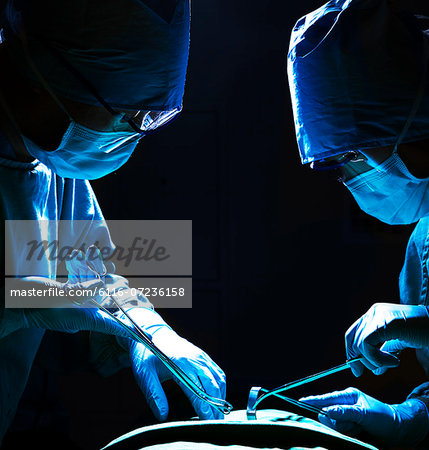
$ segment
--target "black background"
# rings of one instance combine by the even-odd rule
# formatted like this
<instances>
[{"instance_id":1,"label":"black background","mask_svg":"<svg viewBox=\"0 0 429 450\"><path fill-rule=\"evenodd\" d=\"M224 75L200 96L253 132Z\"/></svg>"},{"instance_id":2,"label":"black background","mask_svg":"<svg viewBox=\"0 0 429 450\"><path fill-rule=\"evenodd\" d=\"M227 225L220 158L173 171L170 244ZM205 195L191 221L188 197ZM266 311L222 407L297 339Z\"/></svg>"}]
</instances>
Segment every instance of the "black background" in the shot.
<instances>
[{"instance_id":1,"label":"black background","mask_svg":"<svg viewBox=\"0 0 429 450\"><path fill-rule=\"evenodd\" d=\"M236 409L245 409L249 388L258 385L270 388L344 362L344 333L349 326L376 301L398 302L398 279L411 227L391 227L379 223L360 211L345 188L336 181L335 175L315 173L301 165L295 139L286 72L286 57L291 29L299 17L320 6L323 2L310 0L210 1L194 0L192 11L191 48L183 113L175 122L157 134L145 138L128 163L116 173L92 183L106 219L192 219L193 225L193 309L172 309L159 311L177 332L205 350L227 373L228 399ZM127 431L154 422L129 370L124 370L107 380L87 371L52 375L58 382L58 397L71 414L67 424L68 433L78 449L96 448ZM387 402L398 402L425 377L410 352L403 357L402 366L381 377L366 375L356 380L349 371L308 386L294 395L320 393L353 385ZM168 386L172 419L187 418L193 413L186 400L174 386ZM408 5L416 12L427 13L427 2L408 1ZM291 410L290 406L267 402L271 405Z\"/></svg>"}]
</instances>

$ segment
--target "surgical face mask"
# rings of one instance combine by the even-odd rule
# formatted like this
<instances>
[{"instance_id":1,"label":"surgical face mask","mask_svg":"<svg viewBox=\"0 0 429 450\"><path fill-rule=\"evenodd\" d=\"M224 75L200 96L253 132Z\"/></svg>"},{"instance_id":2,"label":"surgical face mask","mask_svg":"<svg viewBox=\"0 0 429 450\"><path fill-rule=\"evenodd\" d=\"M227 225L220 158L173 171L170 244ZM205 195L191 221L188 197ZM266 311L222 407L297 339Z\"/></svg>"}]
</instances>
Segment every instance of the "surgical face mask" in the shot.
<instances>
[{"instance_id":1,"label":"surgical face mask","mask_svg":"<svg viewBox=\"0 0 429 450\"><path fill-rule=\"evenodd\" d=\"M124 131L116 131L108 132L89 129L71 120L70 125L66 131L58 148L52 151L46 151L26 137L22 136L24 142L29 153L43 163L58 175L66 178L83 179L90 180L100 178L114 171L123 165L129 158L137 145L139 139L142 135L136 132Z\"/></svg>"},{"instance_id":2,"label":"surgical face mask","mask_svg":"<svg viewBox=\"0 0 429 450\"><path fill-rule=\"evenodd\" d=\"M416 222L423 217L429 215L429 178L420 179L413 176L409 171L396 151L388 159L374 168L351 179L344 182L362 210L374 217L388 224L410 224Z\"/></svg>"}]
</instances>

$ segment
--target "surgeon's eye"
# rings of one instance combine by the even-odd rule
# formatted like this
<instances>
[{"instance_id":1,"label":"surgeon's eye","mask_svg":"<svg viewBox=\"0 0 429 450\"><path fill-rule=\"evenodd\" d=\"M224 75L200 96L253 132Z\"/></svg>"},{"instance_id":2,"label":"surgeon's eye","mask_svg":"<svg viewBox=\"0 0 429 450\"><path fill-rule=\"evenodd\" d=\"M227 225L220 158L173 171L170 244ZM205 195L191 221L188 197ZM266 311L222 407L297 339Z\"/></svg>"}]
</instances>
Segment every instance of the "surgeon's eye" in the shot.
<instances>
[{"instance_id":1,"label":"surgeon's eye","mask_svg":"<svg viewBox=\"0 0 429 450\"><path fill-rule=\"evenodd\" d=\"M314 170L323 171L327 171L337 169L342 167L349 163L360 162L366 161L366 157L359 152L355 151L349 151L349 152L333 157L325 159L312 162L309 166Z\"/></svg>"}]
</instances>

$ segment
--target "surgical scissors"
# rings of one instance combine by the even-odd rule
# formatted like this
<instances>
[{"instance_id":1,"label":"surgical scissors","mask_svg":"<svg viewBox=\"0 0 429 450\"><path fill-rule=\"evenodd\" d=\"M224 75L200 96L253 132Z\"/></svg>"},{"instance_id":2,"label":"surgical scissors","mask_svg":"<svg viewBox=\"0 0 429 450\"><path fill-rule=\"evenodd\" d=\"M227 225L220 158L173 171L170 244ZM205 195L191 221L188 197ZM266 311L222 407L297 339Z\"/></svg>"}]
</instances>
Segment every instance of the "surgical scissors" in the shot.
<instances>
[{"instance_id":1,"label":"surgical scissors","mask_svg":"<svg viewBox=\"0 0 429 450\"><path fill-rule=\"evenodd\" d=\"M204 389L200 387L173 361L152 342L151 336L142 329L131 317L115 298L114 295L108 295L115 305L129 321L132 326L128 325L102 305L93 299L89 300L95 305L115 320L121 327L127 331L131 338L143 344L165 365L172 374L199 398L209 404L215 409L223 414L229 414L232 409L232 405L225 400L209 395ZM93 265L87 259L87 266L100 280L108 273L103 263L104 270L100 274Z\"/></svg>"},{"instance_id":2,"label":"surgical scissors","mask_svg":"<svg viewBox=\"0 0 429 450\"><path fill-rule=\"evenodd\" d=\"M256 409L260 402L270 396L276 396L294 405L322 415L326 415L325 411L321 409L297 400L279 394L288 390L327 376L344 370L349 368L350 364L361 360L361 357L357 357L349 360L345 363L327 370L303 378L292 382L287 383L271 390L267 390L260 387L252 387L249 394L247 409L247 416L248 420L256 420ZM261 393L262 391L262 395L258 395Z\"/></svg>"}]
</instances>

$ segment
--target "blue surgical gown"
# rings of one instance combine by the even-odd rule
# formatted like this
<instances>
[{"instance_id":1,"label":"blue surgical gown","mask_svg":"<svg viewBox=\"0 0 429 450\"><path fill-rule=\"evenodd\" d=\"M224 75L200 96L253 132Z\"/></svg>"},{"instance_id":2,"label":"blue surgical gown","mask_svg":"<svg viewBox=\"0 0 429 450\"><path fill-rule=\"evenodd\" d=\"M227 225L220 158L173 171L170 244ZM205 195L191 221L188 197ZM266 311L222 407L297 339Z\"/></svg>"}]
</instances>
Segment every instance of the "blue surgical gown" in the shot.
<instances>
[{"instance_id":1,"label":"blue surgical gown","mask_svg":"<svg viewBox=\"0 0 429 450\"><path fill-rule=\"evenodd\" d=\"M102 246L112 245L107 227L100 224L103 218L100 208L89 182L82 180L65 179L56 175L44 165L37 161L26 163L15 161L13 152L4 136L0 133L0 203L1 225L0 230L4 237L4 219L13 220L86 220L95 225L89 231L94 242L98 240ZM0 443L15 414L19 400L26 385L30 370L44 333L43 329L29 328L11 332L13 324L8 316L8 310L2 307L0 311ZM53 263L43 259L40 264L48 265ZM55 267L50 267L50 273L55 277ZM19 256L13 263L19 268ZM0 245L4 245L2 236ZM57 236L50 236L51 240Z\"/></svg>"},{"instance_id":2,"label":"blue surgical gown","mask_svg":"<svg viewBox=\"0 0 429 450\"><path fill-rule=\"evenodd\" d=\"M425 217L418 222L409 240L407 247L405 261L399 279L400 295L401 303L413 305L422 305L429 306L429 217ZM429 381L417 387L410 395L410 397L418 397L429 407ZM429 347L416 350L417 358L429 377Z\"/></svg>"}]
</instances>

